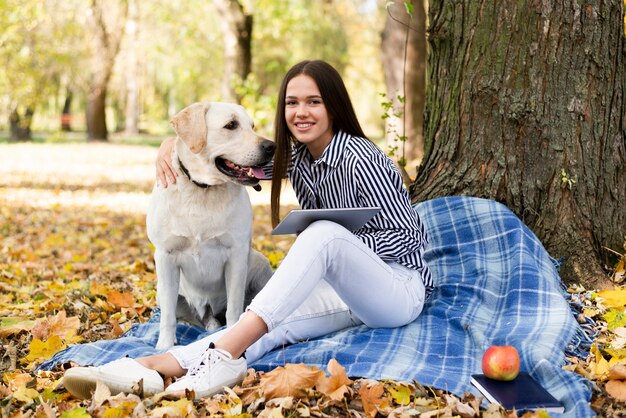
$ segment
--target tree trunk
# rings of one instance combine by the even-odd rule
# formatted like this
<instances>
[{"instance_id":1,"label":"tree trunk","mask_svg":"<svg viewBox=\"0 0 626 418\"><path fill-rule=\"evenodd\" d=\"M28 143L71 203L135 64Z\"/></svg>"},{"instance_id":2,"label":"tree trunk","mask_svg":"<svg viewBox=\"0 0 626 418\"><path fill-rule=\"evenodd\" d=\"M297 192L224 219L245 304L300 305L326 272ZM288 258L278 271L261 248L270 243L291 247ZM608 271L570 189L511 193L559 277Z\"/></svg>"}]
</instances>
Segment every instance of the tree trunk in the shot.
<instances>
[{"instance_id":1,"label":"tree trunk","mask_svg":"<svg viewBox=\"0 0 626 418\"><path fill-rule=\"evenodd\" d=\"M410 190L415 202L439 196L464 194L494 199L507 205L536 233L552 256L566 258L560 273L566 283L578 282L588 287L604 287L607 280L602 268L608 262L604 247L621 250L626 230L626 99L626 50L623 31L623 0L590 2L538 0L524 0L516 2L490 2L433 0L430 4L430 41L432 52L429 58L430 79L427 94L425 159Z\"/></svg>"},{"instance_id":2,"label":"tree trunk","mask_svg":"<svg viewBox=\"0 0 626 418\"><path fill-rule=\"evenodd\" d=\"M90 92L86 110L88 141L105 141L108 137L108 132L105 113L106 107L106 87L103 87L103 89L97 92Z\"/></svg>"},{"instance_id":3,"label":"tree trunk","mask_svg":"<svg viewBox=\"0 0 626 418\"><path fill-rule=\"evenodd\" d=\"M61 118L61 130L67 132L71 132L71 106L73 95L71 90L67 87Z\"/></svg>"},{"instance_id":4,"label":"tree trunk","mask_svg":"<svg viewBox=\"0 0 626 418\"><path fill-rule=\"evenodd\" d=\"M394 108L404 110L399 117L392 116L385 120L388 144L392 145L396 143L399 148L395 155L404 157L408 174L415 177L415 167L422 161L424 148L423 135L423 119L425 99L426 41L425 24L426 18L423 0L412 0L414 11L412 15L408 14L404 5L404 0L395 0L392 5L387 6L387 16L381 42L383 70L388 98L393 100ZM405 106L398 100L397 95L404 96L405 100ZM405 143L394 140L398 137L406 137ZM406 63L405 60L405 45L406 47Z\"/></svg>"},{"instance_id":5,"label":"tree trunk","mask_svg":"<svg viewBox=\"0 0 626 418\"><path fill-rule=\"evenodd\" d=\"M126 28L129 44L127 51L126 89L125 128L125 134L135 135L139 133L139 117L140 113L139 88L140 68L137 54L139 49L139 4L138 0L130 0L129 5L129 14Z\"/></svg>"},{"instance_id":6,"label":"tree trunk","mask_svg":"<svg viewBox=\"0 0 626 418\"><path fill-rule=\"evenodd\" d=\"M33 107L27 107L22 116L17 105L11 112L9 116L10 132L10 141L28 141L32 140L31 124L34 113Z\"/></svg>"},{"instance_id":7,"label":"tree trunk","mask_svg":"<svg viewBox=\"0 0 626 418\"><path fill-rule=\"evenodd\" d=\"M235 84L246 79L251 70L251 44L253 24L253 15L245 13L243 5L238 0L212 0L220 16L222 34L224 45L224 72L222 88L223 100L239 103L241 99L235 90Z\"/></svg>"},{"instance_id":8,"label":"tree trunk","mask_svg":"<svg viewBox=\"0 0 626 418\"><path fill-rule=\"evenodd\" d=\"M108 134L106 123L106 97L108 85L124 31L124 27L128 10L128 4L126 0L122 0L115 4L102 2L102 0L92 0L90 14L92 19L91 26L95 43L93 57L86 115L87 131L87 137L89 141L96 140L107 140ZM115 16L105 15L105 11L110 13L118 12Z\"/></svg>"}]
</instances>

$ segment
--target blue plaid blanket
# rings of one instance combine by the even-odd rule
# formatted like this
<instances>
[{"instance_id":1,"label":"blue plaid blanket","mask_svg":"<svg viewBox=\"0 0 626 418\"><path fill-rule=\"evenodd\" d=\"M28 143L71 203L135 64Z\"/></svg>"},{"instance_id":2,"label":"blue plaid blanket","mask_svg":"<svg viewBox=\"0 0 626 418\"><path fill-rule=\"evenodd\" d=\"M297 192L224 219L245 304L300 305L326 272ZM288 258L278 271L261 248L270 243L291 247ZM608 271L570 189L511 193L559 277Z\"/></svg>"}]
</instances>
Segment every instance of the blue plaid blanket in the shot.
<instances>
[{"instance_id":1,"label":"blue plaid blanket","mask_svg":"<svg viewBox=\"0 0 626 418\"><path fill-rule=\"evenodd\" d=\"M285 363L305 363L323 368L332 357L345 367L348 375L378 379L413 380L462 396L467 391L480 395L470 383L470 374L481 372L481 360L484 350L491 345L514 345L520 353L522 369L529 372L558 399L565 405L566 411L562 416L585 417L594 415L589 405L592 390L590 382L576 374L562 369L565 359L564 353L574 353L589 339L578 325L567 302L555 264L534 234L506 207L493 201L467 197L446 197L423 202L415 207L426 226L430 243L425 255L433 274L435 288L419 319L403 327L392 329L372 329L362 326L346 329L319 339L292 345L269 353L250 366L267 371ZM99 365L123 356L137 357L158 352L154 348L158 335L158 310L148 323L135 326L119 339L72 346L56 355L40 367L46 370L69 360L79 363ZM177 330L178 341L187 344L206 335L203 330L180 324Z\"/></svg>"}]
</instances>

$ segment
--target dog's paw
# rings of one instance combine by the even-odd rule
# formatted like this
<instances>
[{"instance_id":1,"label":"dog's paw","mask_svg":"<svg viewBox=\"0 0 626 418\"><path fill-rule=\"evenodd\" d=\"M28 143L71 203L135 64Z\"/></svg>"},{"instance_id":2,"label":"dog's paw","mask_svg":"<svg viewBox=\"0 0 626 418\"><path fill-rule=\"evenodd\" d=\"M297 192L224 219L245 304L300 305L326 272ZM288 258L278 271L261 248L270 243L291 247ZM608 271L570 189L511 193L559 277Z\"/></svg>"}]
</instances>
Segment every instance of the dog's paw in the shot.
<instances>
[{"instance_id":1,"label":"dog's paw","mask_svg":"<svg viewBox=\"0 0 626 418\"><path fill-rule=\"evenodd\" d=\"M206 330L211 331L215 330L221 327L222 325L217 319L211 316L206 323L205 328Z\"/></svg>"},{"instance_id":2,"label":"dog's paw","mask_svg":"<svg viewBox=\"0 0 626 418\"><path fill-rule=\"evenodd\" d=\"M168 349L176 344L176 340L174 336L174 338L168 338L162 337L164 338L159 338L159 339L155 347L155 348L159 350L163 350Z\"/></svg>"}]
</instances>

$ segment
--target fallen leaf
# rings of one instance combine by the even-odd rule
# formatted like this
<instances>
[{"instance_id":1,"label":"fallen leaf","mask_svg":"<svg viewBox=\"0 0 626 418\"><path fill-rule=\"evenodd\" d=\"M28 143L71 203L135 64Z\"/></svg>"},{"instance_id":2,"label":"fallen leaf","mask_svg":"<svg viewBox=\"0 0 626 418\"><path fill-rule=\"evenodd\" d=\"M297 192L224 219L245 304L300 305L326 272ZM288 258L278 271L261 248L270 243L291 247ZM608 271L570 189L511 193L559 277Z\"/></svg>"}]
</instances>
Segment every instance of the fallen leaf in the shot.
<instances>
[{"instance_id":1,"label":"fallen leaf","mask_svg":"<svg viewBox=\"0 0 626 418\"><path fill-rule=\"evenodd\" d=\"M344 397L345 393L349 391L347 387L353 383L348 377L343 366L340 365L335 359L331 359L328 364L327 368L331 375L329 378L324 374L320 374L319 378L315 385L316 389L328 396L334 400L339 400Z\"/></svg>"},{"instance_id":2,"label":"fallen leaf","mask_svg":"<svg viewBox=\"0 0 626 418\"><path fill-rule=\"evenodd\" d=\"M77 333L80 327L80 319L76 316L68 318L65 311L64 310L57 312L57 315L48 318L50 325L50 334L59 336L64 341L68 343L75 343L81 341L81 337L77 336Z\"/></svg>"},{"instance_id":3,"label":"fallen leaf","mask_svg":"<svg viewBox=\"0 0 626 418\"><path fill-rule=\"evenodd\" d=\"M594 359L590 365L591 370L595 377L599 379L603 377L608 371L610 367L608 362L603 356L599 349L597 344L593 344L590 352L594 357Z\"/></svg>"},{"instance_id":4,"label":"fallen leaf","mask_svg":"<svg viewBox=\"0 0 626 418\"><path fill-rule=\"evenodd\" d=\"M601 317L607 322L608 330L613 331L619 327L626 327L626 312L618 309L611 308Z\"/></svg>"},{"instance_id":5,"label":"fallen leaf","mask_svg":"<svg viewBox=\"0 0 626 418\"><path fill-rule=\"evenodd\" d=\"M626 380L626 365L624 364L618 364L610 369L608 372L607 379L610 380Z\"/></svg>"},{"instance_id":6,"label":"fallen leaf","mask_svg":"<svg viewBox=\"0 0 626 418\"><path fill-rule=\"evenodd\" d=\"M626 305L626 289L608 289L597 292L597 296L603 299L602 304L607 307L611 307L616 308L622 307Z\"/></svg>"},{"instance_id":7,"label":"fallen leaf","mask_svg":"<svg viewBox=\"0 0 626 418\"><path fill-rule=\"evenodd\" d=\"M46 360L50 358L57 352L66 347L61 339L57 336L51 336L48 340L44 342L38 339L33 339L30 344L30 353L23 359L31 363L39 360Z\"/></svg>"},{"instance_id":8,"label":"fallen leaf","mask_svg":"<svg viewBox=\"0 0 626 418\"><path fill-rule=\"evenodd\" d=\"M8 338L16 335L24 331L28 331L32 329L35 323L33 320L22 317L6 317L0 319L0 338Z\"/></svg>"},{"instance_id":9,"label":"fallen leaf","mask_svg":"<svg viewBox=\"0 0 626 418\"><path fill-rule=\"evenodd\" d=\"M383 400L382 397L384 393L384 388L383 384L378 382L371 385L363 385L359 390L359 394L361 397L364 411L367 416L371 417L375 417L378 411L378 407L382 404Z\"/></svg>"},{"instance_id":10,"label":"fallen leaf","mask_svg":"<svg viewBox=\"0 0 626 418\"><path fill-rule=\"evenodd\" d=\"M404 385L400 384L392 384L388 390L392 398L396 404L401 405L408 405L410 402L411 392L412 392L410 388Z\"/></svg>"},{"instance_id":11,"label":"fallen leaf","mask_svg":"<svg viewBox=\"0 0 626 418\"><path fill-rule=\"evenodd\" d=\"M36 390L31 388L27 388L25 384L19 386L13 393L13 397L17 400L24 403L30 403L40 395Z\"/></svg>"},{"instance_id":12,"label":"fallen leaf","mask_svg":"<svg viewBox=\"0 0 626 418\"><path fill-rule=\"evenodd\" d=\"M626 327L619 327L613 330L613 338L610 342L610 347L615 350L619 350L625 348L626 346Z\"/></svg>"},{"instance_id":13,"label":"fallen leaf","mask_svg":"<svg viewBox=\"0 0 626 418\"><path fill-rule=\"evenodd\" d=\"M615 399L620 402L626 402L626 382L622 380L611 380L606 383L605 388L606 392Z\"/></svg>"},{"instance_id":14,"label":"fallen leaf","mask_svg":"<svg viewBox=\"0 0 626 418\"><path fill-rule=\"evenodd\" d=\"M133 294L129 292L125 293L122 293L116 290L108 291L107 298L108 302L118 308L128 308L132 307L134 303L134 299Z\"/></svg>"},{"instance_id":15,"label":"fallen leaf","mask_svg":"<svg viewBox=\"0 0 626 418\"><path fill-rule=\"evenodd\" d=\"M136 402L126 401L110 407L105 410L101 417L102 418L120 418L131 417L135 408L137 404ZM184 417L189 415L186 414L173 415L176 416L180 416Z\"/></svg>"},{"instance_id":16,"label":"fallen leaf","mask_svg":"<svg viewBox=\"0 0 626 418\"><path fill-rule=\"evenodd\" d=\"M81 407L77 407L67 411L62 414L60 418L88 418L92 417L90 415L85 408Z\"/></svg>"},{"instance_id":17,"label":"fallen leaf","mask_svg":"<svg viewBox=\"0 0 626 418\"><path fill-rule=\"evenodd\" d=\"M162 407L156 408L152 411L151 416L156 417L165 417L166 415L170 417L185 417L189 416L194 409L193 402L186 398L182 398L176 401L168 401L166 400L162 401Z\"/></svg>"},{"instance_id":18,"label":"fallen leaf","mask_svg":"<svg viewBox=\"0 0 626 418\"><path fill-rule=\"evenodd\" d=\"M316 368L301 364L288 364L283 367L279 367L261 376L260 383L260 387L267 400L274 398L280 398L295 395L302 390L309 389L314 387L320 375L324 372Z\"/></svg>"},{"instance_id":19,"label":"fallen leaf","mask_svg":"<svg viewBox=\"0 0 626 418\"><path fill-rule=\"evenodd\" d=\"M457 398L446 394L444 398L446 401L448 407L450 407L453 413L465 417L472 417L477 415L476 411L469 405L461 401Z\"/></svg>"},{"instance_id":20,"label":"fallen leaf","mask_svg":"<svg viewBox=\"0 0 626 418\"><path fill-rule=\"evenodd\" d=\"M50 325L49 321L45 318L40 318L35 321L35 324L31 332L33 338L38 339L43 341L47 340L50 334Z\"/></svg>"}]
</instances>

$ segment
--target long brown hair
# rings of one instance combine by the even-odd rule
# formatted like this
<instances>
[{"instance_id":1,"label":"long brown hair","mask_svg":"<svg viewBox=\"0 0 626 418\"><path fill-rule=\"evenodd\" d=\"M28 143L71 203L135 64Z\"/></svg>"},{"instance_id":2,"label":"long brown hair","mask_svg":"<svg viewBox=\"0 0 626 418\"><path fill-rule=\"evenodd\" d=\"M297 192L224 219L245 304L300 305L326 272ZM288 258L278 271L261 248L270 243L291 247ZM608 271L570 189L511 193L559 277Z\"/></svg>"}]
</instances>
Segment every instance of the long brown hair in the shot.
<instances>
[{"instance_id":1,"label":"long brown hair","mask_svg":"<svg viewBox=\"0 0 626 418\"><path fill-rule=\"evenodd\" d=\"M292 143L295 139L288 128L285 117L285 105L286 89L290 80L299 75L306 75L312 78L318 87L330 121L332 121L332 130L334 134L341 130L353 136L365 137L357 118L350 98L341 76L334 67L322 60L306 60L295 65L288 71L283 79L279 92L275 122L275 141L276 149L273 168L271 195L271 215L273 227L277 225L280 219L280 197L283 179L286 177L288 168L291 162Z\"/></svg>"}]
</instances>

